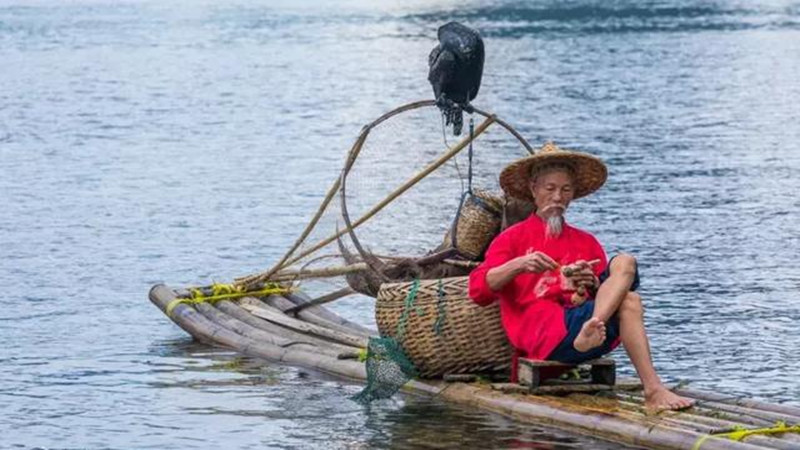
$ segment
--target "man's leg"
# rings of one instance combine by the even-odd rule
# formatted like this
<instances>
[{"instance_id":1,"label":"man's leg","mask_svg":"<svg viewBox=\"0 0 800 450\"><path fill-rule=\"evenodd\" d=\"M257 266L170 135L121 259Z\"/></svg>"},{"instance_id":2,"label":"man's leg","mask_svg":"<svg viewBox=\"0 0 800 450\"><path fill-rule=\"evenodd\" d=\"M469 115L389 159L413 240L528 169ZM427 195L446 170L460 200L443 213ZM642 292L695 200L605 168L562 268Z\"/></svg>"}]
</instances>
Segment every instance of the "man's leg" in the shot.
<instances>
[{"instance_id":1,"label":"man's leg","mask_svg":"<svg viewBox=\"0 0 800 450\"><path fill-rule=\"evenodd\" d=\"M645 396L645 406L654 410L671 409L680 409L688 407L694 404L691 400L678 396L667 389L662 383L656 372L652 362L648 338L644 327L643 314L643 308L640 296L634 292L630 292L624 298L619 308L618 313L620 324L620 336L623 345L642 382Z\"/></svg>"},{"instance_id":2,"label":"man's leg","mask_svg":"<svg viewBox=\"0 0 800 450\"><path fill-rule=\"evenodd\" d=\"M629 292L633 284L636 273L636 259L632 256L624 253L618 255L612 259L609 268L609 276L600 286L595 297L595 306L593 317L605 322L618 310L625 297Z\"/></svg>"},{"instance_id":3,"label":"man's leg","mask_svg":"<svg viewBox=\"0 0 800 450\"><path fill-rule=\"evenodd\" d=\"M630 290L636 276L636 261L633 256L626 254L620 254L612 259L609 268L609 277L601 284L595 297L595 303L592 318L585 322L580 332L573 342L574 348L580 352L586 352L602 344L606 338L605 324L612 315L617 312L621 304Z\"/></svg>"}]
</instances>

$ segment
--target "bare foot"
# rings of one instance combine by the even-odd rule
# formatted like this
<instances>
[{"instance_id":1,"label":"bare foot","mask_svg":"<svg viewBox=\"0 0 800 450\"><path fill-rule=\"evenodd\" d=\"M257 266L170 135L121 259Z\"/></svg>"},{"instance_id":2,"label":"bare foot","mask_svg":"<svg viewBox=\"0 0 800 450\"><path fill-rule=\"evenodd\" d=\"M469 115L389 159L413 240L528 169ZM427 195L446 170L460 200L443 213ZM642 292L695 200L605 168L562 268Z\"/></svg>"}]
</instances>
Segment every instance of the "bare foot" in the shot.
<instances>
[{"instance_id":1,"label":"bare foot","mask_svg":"<svg viewBox=\"0 0 800 450\"><path fill-rule=\"evenodd\" d=\"M659 388L649 393L645 393L645 408L651 411L656 412L667 410L680 410L688 408L694 405L694 401L690 399L679 396L669 390L665 386L660 386Z\"/></svg>"},{"instance_id":2,"label":"bare foot","mask_svg":"<svg viewBox=\"0 0 800 450\"><path fill-rule=\"evenodd\" d=\"M573 343L574 348L579 352L586 352L601 345L605 341L606 335L606 330L605 325L600 319L593 317L585 322Z\"/></svg>"}]
</instances>

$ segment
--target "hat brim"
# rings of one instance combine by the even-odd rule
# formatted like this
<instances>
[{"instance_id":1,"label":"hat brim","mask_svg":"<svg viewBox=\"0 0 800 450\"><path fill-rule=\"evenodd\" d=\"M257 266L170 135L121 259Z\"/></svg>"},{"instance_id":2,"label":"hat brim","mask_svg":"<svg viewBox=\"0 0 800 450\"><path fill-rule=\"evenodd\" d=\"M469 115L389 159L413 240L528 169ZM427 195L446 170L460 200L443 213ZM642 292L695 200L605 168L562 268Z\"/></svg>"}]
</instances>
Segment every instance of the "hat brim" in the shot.
<instances>
[{"instance_id":1,"label":"hat brim","mask_svg":"<svg viewBox=\"0 0 800 450\"><path fill-rule=\"evenodd\" d=\"M606 181L608 174L606 166L599 158L588 154L569 151L559 151L555 152L542 152L523 158L512 163L503 170L500 175L500 185L508 196L533 202L532 194L529 185L532 170L538 166L554 164L564 164L573 168L576 175L574 195L573 199L584 197L599 189Z\"/></svg>"}]
</instances>

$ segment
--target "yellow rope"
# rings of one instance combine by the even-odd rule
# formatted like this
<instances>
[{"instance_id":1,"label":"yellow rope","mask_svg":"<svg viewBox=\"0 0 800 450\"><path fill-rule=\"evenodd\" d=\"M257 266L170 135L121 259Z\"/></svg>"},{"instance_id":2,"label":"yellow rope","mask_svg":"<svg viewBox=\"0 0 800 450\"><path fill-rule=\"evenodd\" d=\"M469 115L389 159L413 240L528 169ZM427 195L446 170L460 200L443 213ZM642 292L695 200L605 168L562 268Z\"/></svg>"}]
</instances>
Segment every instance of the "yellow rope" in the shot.
<instances>
[{"instance_id":1,"label":"yellow rope","mask_svg":"<svg viewBox=\"0 0 800 450\"><path fill-rule=\"evenodd\" d=\"M697 441L692 448L692 450L699 450L703 443L710 438L726 438L735 441L741 441L747 437L753 435L761 435L778 434L790 432L795 433L800 433L800 425L788 426L784 421L777 421L774 427L754 429L746 429L742 427L737 427L734 431L728 432L705 435L699 439Z\"/></svg>"},{"instance_id":2,"label":"yellow rope","mask_svg":"<svg viewBox=\"0 0 800 450\"><path fill-rule=\"evenodd\" d=\"M277 284L271 283L259 290L251 291L246 291L244 287L231 284L226 284L216 283L211 286L212 295L206 296L202 290L195 288L189 289L191 296L187 298L176 298L169 303L166 308L166 314L171 317L174 308L181 304L188 304L213 303L224 300L243 298L247 296L260 297L276 294L282 294L291 292L290 288L283 287Z\"/></svg>"}]
</instances>

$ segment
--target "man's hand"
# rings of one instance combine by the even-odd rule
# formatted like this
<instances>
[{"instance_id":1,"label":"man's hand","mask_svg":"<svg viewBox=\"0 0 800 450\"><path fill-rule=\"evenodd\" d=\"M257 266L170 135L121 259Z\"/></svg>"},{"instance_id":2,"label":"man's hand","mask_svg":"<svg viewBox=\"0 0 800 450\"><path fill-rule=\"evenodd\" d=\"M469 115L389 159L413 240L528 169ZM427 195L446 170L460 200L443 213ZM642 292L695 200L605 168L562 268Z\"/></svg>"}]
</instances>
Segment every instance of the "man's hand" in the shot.
<instances>
[{"instance_id":1,"label":"man's hand","mask_svg":"<svg viewBox=\"0 0 800 450\"><path fill-rule=\"evenodd\" d=\"M582 286L589 288L595 288L600 284L592 269L592 265L600 261L598 260L587 261L583 260L579 260L572 264L563 268L562 269L562 273L576 288Z\"/></svg>"},{"instance_id":2,"label":"man's hand","mask_svg":"<svg viewBox=\"0 0 800 450\"><path fill-rule=\"evenodd\" d=\"M554 260L544 253L536 251L531 251L527 254L513 259L498 267L492 269L487 272L486 280L491 290L496 292L504 287L519 274L526 273L539 273L558 268L558 264Z\"/></svg>"},{"instance_id":3,"label":"man's hand","mask_svg":"<svg viewBox=\"0 0 800 450\"><path fill-rule=\"evenodd\" d=\"M559 265L554 260L544 253L538 251L534 251L523 256L515 258L514 262L518 273L541 273L550 270L558 269Z\"/></svg>"}]
</instances>

